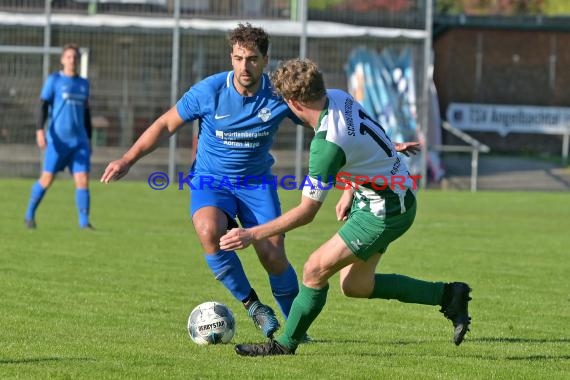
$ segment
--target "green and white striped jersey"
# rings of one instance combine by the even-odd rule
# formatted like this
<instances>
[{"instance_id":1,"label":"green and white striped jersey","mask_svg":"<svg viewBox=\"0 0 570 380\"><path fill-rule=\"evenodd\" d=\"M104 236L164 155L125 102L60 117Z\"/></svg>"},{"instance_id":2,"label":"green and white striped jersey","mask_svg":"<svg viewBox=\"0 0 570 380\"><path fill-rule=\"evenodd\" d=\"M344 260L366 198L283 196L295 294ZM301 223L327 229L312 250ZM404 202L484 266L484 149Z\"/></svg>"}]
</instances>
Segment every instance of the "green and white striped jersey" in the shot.
<instances>
[{"instance_id":1,"label":"green and white striped jersey","mask_svg":"<svg viewBox=\"0 0 570 380\"><path fill-rule=\"evenodd\" d=\"M318 187L317 191L305 188L304 195L316 200L323 201L327 192L321 190L334 184L339 188L347 189L349 182L356 191L355 197L362 200L361 206L380 216L385 215L388 207L386 200L395 200L401 212L405 211L404 200L407 190L415 190L415 184L410 176L407 168L380 124L367 115L361 105L349 94L341 90L332 89L327 91L328 104L320 115L318 128L310 146L309 177L314 186Z\"/></svg>"}]
</instances>

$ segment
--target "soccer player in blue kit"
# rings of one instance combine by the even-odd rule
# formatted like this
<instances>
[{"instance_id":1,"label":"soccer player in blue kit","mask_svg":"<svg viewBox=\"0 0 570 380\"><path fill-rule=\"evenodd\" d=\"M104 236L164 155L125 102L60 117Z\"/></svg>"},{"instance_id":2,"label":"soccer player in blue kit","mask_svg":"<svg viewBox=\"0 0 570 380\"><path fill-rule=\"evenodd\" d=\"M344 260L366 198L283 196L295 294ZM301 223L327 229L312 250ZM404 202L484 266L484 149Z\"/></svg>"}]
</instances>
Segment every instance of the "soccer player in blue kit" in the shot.
<instances>
[{"instance_id":1,"label":"soccer player in blue kit","mask_svg":"<svg viewBox=\"0 0 570 380\"><path fill-rule=\"evenodd\" d=\"M40 98L41 105L36 136L37 145L45 151L43 170L37 182L33 184L24 222L28 228L32 229L36 228L35 213L43 197L55 178L56 173L68 167L74 178L76 189L76 204L79 216L79 227L85 229L92 229L89 219L90 199L88 184L89 178L91 149L90 145L91 133L91 120L88 102L90 87L89 81L77 75L80 55L79 47L74 44L68 44L63 47L61 58L62 70L51 74L44 83ZM50 112L50 122L46 133L43 128L48 116Z\"/></svg>"},{"instance_id":2,"label":"soccer player in blue kit","mask_svg":"<svg viewBox=\"0 0 570 380\"><path fill-rule=\"evenodd\" d=\"M200 125L196 159L191 170L191 212L193 224L204 251L207 264L212 273L245 308L256 325L269 338L280 326L272 308L260 302L245 273L241 262L235 251L220 250L219 239L229 229L236 226L235 217L247 228L271 221L281 214L276 186L239 186L244 177L258 179L270 176L274 158L268 153L280 122L287 117L299 122L283 101L274 94L268 76L263 72L268 63L269 36L263 29L247 24L239 24L229 35L230 56L233 70L212 75L192 86L173 107L157 119L122 157L108 165L101 179L105 183L122 178L132 165L155 148L161 139L171 135L186 122L199 119ZM297 276L285 254L283 234L256 242L254 248L263 267L268 273L272 292L286 319L292 303L299 290Z\"/></svg>"}]
</instances>

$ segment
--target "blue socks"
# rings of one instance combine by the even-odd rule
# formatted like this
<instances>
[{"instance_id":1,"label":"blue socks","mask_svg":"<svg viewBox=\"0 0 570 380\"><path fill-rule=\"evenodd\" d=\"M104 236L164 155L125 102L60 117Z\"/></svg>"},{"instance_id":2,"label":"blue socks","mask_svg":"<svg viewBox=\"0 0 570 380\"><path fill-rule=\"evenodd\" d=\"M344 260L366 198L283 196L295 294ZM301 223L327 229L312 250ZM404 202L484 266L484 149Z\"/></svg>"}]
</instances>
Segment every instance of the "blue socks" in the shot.
<instances>
[{"instance_id":1,"label":"blue socks","mask_svg":"<svg viewBox=\"0 0 570 380\"><path fill-rule=\"evenodd\" d=\"M299 287L296 273L293 267L289 263L289 267L284 272L279 275L269 275L269 279L272 292L285 318L288 318L289 313L293 301L299 292Z\"/></svg>"},{"instance_id":2,"label":"blue socks","mask_svg":"<svg viewBox=\"0 0 570 380\"><path fill-rule=\"evenodd\" d=\"M88 189L76 189L76 204L78 212L79 224L80 228L88 227L89 223L90 195L90 194Z\"/></svg>"},{"instance_id":3,"label":"blue socks","mask_svg":"<svg viewBox=\"0 0 570 380\"><path fill-rule=\"evenodd\" d=\"M222 282L224 286L228 289L235 298L241 302L247 299L250 294L252 289L244 271L242 264L237 255L234 251L220 251L215 254L205 256L206 261L216 279Z\"/></svg>"},{"instance_id":4,"label":"blue socks","mask_svg":"<svg viewBox=\"0 0 570 380\"><path fill-rule=\"evenodd\" d=\"M237 254L233 251L220 251L212 255L205 255L206 262L217 280L221 281L236 299L243 302L251 295L252 288L247 278L240 260ZM286 319L287 318L293 302L299 291L299 287L296 272L290 264L289 267L282 273L278 275L269 275L269 279L273 295Z\"/></svg>"},{"instance_id":5,"label":"blue socks","mask_svg":"<svg viewBox=\"0 0 570 380\"><path fill-rule=\"evenodd\" d=\"M79 222L79 226L82 228L87 227L89 224L90 194L88 189L76 189L76 204L78 212ZM41 201L45 194L47 189L42 187L37 180L32 187L28 207L25 216L25 220L34 220L36 211Z\"/></svg>"},{"instance_id":6,"label":"blue socks","mask_svg":"<svg viewBox=\"0 0 570 380\"><path fill-rule=\"evenodd\" d=\"M35 220L35 214L36 210L44 195L46 191L46 189L42 187L37 180L33 185L31 191L29 202L25 217L26 220Z\"/></svg>"}]
</instances>

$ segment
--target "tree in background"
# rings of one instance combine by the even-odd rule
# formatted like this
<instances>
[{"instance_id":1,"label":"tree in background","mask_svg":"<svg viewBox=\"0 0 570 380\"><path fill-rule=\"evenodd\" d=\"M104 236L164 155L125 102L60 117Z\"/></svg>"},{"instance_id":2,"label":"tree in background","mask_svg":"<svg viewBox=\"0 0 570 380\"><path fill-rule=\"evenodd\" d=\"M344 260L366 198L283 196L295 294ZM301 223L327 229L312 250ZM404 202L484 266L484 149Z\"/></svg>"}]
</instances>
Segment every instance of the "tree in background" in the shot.
<instances>
[{"instance_id":1,"label":"tree in background","mask_svg":"<svg viewBox=\"0 0 570 380\"><path fill-rule=\"evenodd\" d=\"M345 2L342 0L308 0L308 5L310 9L315 9L322 10L330 8L340 3Z\"/></svg>"},{"instance_id":2,"label":"tree in background","mask_svg":"<svg viewBox=\"0 0 570 380\"><path fill-rule=\"evenodd\" d=\"M350 10L358 12L365 12L377 10L395 12L406 11L413 7L416 4L417 0L309 0L309 7L312 9L318 9L322 10L326 9L345 10Z\"/></svg>"},{"instance_id":3,"label":"tree in background","mask_svg":"<svg viewBox=\"0 0 570 380\"><path fill-rule=\"evenodd\" d=\"M502 15L506 16L521 15L570 15L570 2L558 0L435 0L435 8L437 13L449 14L486 15Z\"/></svg>"},{"instance_id":4,"label":"tree in background","mask_svg":"<svg viewBox=\"0 0 570 380\"><path fill-rule=\"evenodd\" d=\"M396 12L407 11L414 6L415 1L409 0L351 0L347 1L344 1L336 7L340 10L353 10L359 12L365 12L378 10L382 10L392 12Z\"/></svg>"},{"instance_id":5,"label":"tree in background","mask_svg":"<svg viewBox=\"0 0 570 380\"><path fill-rule=\"evenodd\" d=\"M563 0L545 0L545 14L552 16L558 15L561 16L570 16L570 2Z\"/></svg>"}]
</instances>

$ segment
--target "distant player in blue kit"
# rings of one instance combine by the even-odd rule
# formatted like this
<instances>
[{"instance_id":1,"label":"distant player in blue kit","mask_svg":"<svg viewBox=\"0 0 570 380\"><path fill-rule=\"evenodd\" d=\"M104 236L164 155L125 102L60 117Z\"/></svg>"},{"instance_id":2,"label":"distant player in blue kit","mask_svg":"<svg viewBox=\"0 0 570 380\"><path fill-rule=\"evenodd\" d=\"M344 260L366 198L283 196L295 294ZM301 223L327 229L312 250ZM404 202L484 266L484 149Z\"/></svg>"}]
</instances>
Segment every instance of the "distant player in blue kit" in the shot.
<instances>
[{"instance_id":1,"label":"distant player in blue kit","mask_svg":"<svg viewBox=\"0 0 570 380\"><path fill-rule=\"evenodd\" d=\"M90 196L88 187L91 149L90 145L91 133L91 120L88 102L90 89L89 81L77 75L80 55L79 47L74 44L68 44L63 47L61 58L62 70L51 74L45 82L40 96L41 105L36 135L37 145L45 151L43 170L38 180L32 187L28 208L25 217L25 225L32 230L36 228L35 214L40 202L53 181L56 173L68 167L73 176L76 188L76 201L79 217L79 227L85 229L92 229L89 219ZM49 126L46 133L43 129L49 114L50 119Z\"/></svg>"},{"instance_id":2,"label":"distant player in blue kit","mask_svg":"<svg viewBox=\"0 0 570 380\"><path fill-rule=\"evenodd\" d=\"M281 214L276 186L255 186L256 190L240 185L240 177L259 178L270 175L274 160L269 151L279 124L287 117L299 122L283 101L274 94L268 76L263 73L268 61L269 36L263 29L240 23L228 36L233 71L218 73L198 82L185 93L175 106L158 118L141 136L122 158L109 164L100 180L105 183L120 179L142 157L154 150L161 138L172 135L185 122L199 119L200 127L196 158L191 171L191 213L194 227L203 247L207 264L215 277L242 303L257 326L270 338L280 326L272 308L261 302L251 286L235 251L220 250L219 239L229 228L237 226L235 218L245 227L251 227L271 221ZM272 292L283 314L287 317L293 300L299 291L297 276L285 254L283 234L256 242L254 248L263 267L268 273Z\"/></svg>"}]
</instances>

